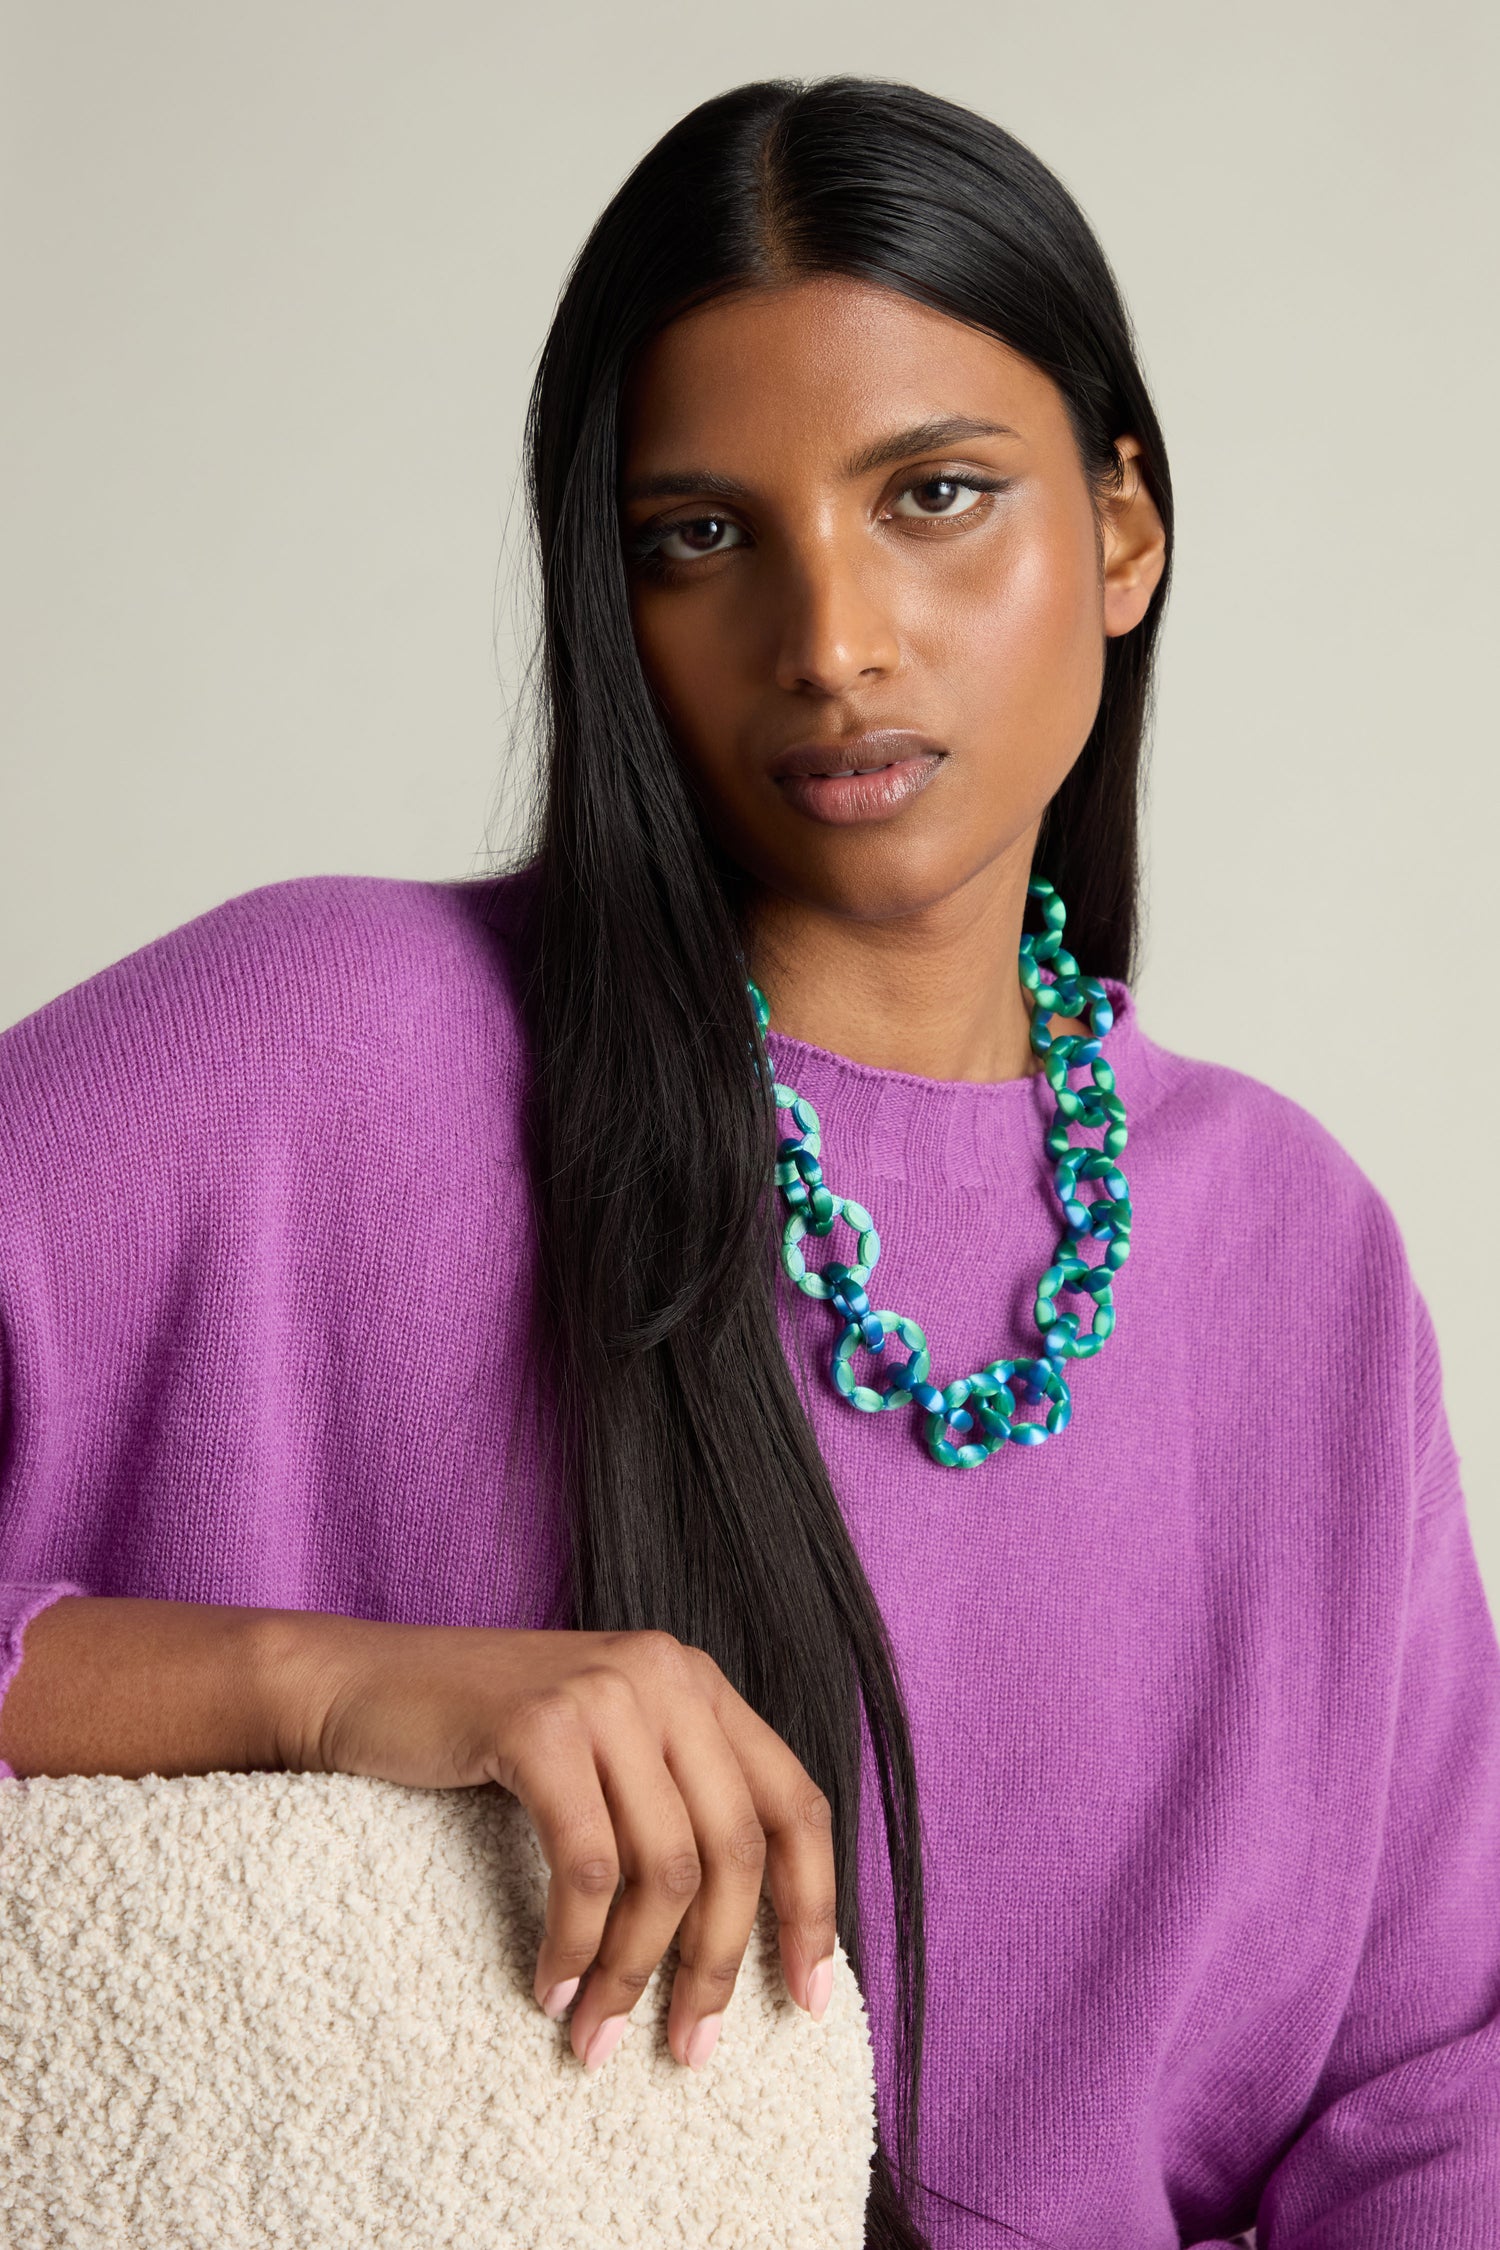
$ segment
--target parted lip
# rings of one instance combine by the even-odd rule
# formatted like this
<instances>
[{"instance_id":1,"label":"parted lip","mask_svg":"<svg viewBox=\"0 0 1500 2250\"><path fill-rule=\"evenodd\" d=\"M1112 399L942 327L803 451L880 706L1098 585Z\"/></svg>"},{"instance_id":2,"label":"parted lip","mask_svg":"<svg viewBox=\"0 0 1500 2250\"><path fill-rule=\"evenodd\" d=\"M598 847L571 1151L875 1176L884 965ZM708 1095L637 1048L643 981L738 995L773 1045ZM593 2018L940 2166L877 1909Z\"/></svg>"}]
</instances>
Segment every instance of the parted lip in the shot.
<instances>
[{"instance_id":1,"label":"parted lip","mask_svg":"<svg viewBox=\"0 0 1500 2250\"><path fill-rule=\"evenodd\" d=\"M942 745L915 731L885 728L823 742L802 742L775 753L766 768L773 779L866 772L912 758L947 755Z\"/></svg>"}]
</instances>

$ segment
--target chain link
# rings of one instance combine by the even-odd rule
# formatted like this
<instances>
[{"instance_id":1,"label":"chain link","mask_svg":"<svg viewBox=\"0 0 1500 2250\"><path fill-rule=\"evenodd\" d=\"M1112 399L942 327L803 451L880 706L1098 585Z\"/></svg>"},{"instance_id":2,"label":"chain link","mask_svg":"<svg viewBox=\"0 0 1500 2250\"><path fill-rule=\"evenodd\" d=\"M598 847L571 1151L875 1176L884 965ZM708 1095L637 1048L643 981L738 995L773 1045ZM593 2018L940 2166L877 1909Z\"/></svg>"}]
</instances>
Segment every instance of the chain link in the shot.
<instances>
[{"instance_id":1,"label":"chain link","mask_svg":"<svg viewBox=\"0 0 1500 2250\"><path fill-rule=\"evenodd\" d=\"M1065 1229L1037 1286L1034 1315L1043 1356L1002 1359L940 1387L932 1383L928 1342L916 1321L891 1310L872 1310L867 1288L882 1249L874 1221L863 1205L830 1189L823 1176L821 1123L812 1104L788 1085L773 1085L778 1118L787 1128L778 1142L774 1178L786 1208L781 1247L782 1270L798 1290L830 1303L843 1324L830 1361L834 1388L854 1409L870 1413L915 1406L932 1459L945 1466L976 1467L1007 1443L1035 1446L1067 1427L1073 1408L1066 1363L1095 1356L1115 1328L1114 1277L1129 1255L1132 1216L1128 1184L1117 1162L1127 1142L1127 1115L1101 1044L1114 1022L1112 1006L1101 980L1084 976L1063 943L1066 909L1052 884L1033 876L1027 894L1040 902L1043 929L1021 937L1018 973L1031 1015L1030 1038L1054 1098L1054 1115L1044 1140ZM809 1267L802 1248L808 1237L828 1238L839 1221L855 1235L855 1259ZM908 1354L903 1366L888 1365L885 1384L858 1379L854 1364L857 1350L879 1357L894 1337ZM769 1028L768 1003L753 982L747 984L761 1040ZM1089 1300L1090 1326L1080 1334L1081 1314L1058 1307L1064 1293ZM1057 1018L1088 1018L1088 1034L1053 1034L1049 1025ZM1100 1148L1069 1139L1072 1129L1103 1132ZM1104 1246L1099 1262L1085 1260L1080 1247L1089 1240ZM1089 1071L1089 1083L1071 1087L1068 1077L1079 1068ZM1020 1418L1022 1404L1043 1409L1041 1420Z\"/></svg>"}]
</instances>

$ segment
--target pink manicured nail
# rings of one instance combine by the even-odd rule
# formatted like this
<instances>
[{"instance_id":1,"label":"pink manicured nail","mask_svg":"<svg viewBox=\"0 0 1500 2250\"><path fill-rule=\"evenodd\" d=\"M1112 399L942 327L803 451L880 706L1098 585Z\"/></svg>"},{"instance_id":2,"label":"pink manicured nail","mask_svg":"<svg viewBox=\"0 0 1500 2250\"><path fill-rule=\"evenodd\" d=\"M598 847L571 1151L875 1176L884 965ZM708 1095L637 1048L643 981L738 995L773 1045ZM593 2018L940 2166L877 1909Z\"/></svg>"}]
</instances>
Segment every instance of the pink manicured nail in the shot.
<instances>
[{"instance_id":1,"label":"pink manicured nail","mask_svg":"<svg viewBox=\"0 0 1500 2250\"><path fill-rule=\"evenodd\" d=\"M686 2046L686 2058L689 2066L696 2070L702 2068L713 2052L718 2040L722 2023L722 2015L713 2015L700 2021L693 2029Z\"/></svg>"},{"instance_id":2,"label":"pink manicured nail","mask_svg":"<svg viewBox=\"0 0 1500 2250\"><path fill-rule=\"evenodd\" d=\"M575 1977L555 1985L548 1990L542 2002L544 2013L553 2020L560 2018L572 2001L579 1988L580 1978Z\"/></svg>"},{"instance_id":3,"label":"pink manicured nail","mask_svg":"<svg viewBox=\"0 0 1500 2250\"><path fill-rule=\"evenodd\" d=\"M618 2046L626 2028L627 2018L621 2014L603 2020L593 2034L584 2055L584 2068L590 2073L595 2072L608 2060Z\"/></svg>"},{"instance_id":4,"label":"pink manicured nail","mask_svg":"<svg viewBox=\"0 0 1500 2250\"><path fill-rule=\"evenodd\" d=\"M819 1962L809 1976L807 1987L808 2009L814 2021L821 2021L831 1998L833 1982L833 1962L830 1958Z\"/></svg>"}]
</instances>

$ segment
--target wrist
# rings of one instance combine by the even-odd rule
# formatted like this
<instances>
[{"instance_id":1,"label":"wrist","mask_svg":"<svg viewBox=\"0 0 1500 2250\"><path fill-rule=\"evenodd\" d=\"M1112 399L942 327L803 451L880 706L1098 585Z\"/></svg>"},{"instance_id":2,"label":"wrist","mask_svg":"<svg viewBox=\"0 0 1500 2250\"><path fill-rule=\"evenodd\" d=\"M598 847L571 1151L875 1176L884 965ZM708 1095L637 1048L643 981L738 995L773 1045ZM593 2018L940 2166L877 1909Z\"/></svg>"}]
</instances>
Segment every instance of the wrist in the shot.
<instances>
[{"instance_id":1,"label":"wrist","mask_svg":"<svg viewBox=\"0 0 1500 2250\"><path fill-rule=\"evenodd\" d=\"M250 1762L263 1769L316 1773L329 1770L325 1749L328 1718L344 1684L351 1642L370 1629L363 1621L311 1611L267 1609L249 1612L246 1660L252 1683L250 1703L255 1719Z\"/></svg>"}]
</instances>

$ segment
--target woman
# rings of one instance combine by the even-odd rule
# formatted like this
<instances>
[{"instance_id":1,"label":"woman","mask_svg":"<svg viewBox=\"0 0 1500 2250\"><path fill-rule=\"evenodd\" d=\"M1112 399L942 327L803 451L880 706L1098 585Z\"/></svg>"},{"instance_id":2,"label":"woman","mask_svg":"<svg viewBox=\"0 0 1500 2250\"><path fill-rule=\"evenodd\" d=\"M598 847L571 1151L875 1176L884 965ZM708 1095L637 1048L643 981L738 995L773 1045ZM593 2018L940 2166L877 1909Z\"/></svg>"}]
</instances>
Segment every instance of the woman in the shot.
<instances>
[{"instance_id":1,"label":"woman","mask_svg":"<svg viewBox=\"0 0 1500 2250\"><path fill-rule=\"evenodd\" d=\"M1500 2241L1500 1657L1473 1561L1431 1328L1388 1207L1315 1120L1259 1083L1157 1046L1135 1011L1138 766L1172 528L1167 459L1111 274L1078 209L1036 159L983 119L905 87L749 85L693 111L646 157L602 216L565 287L536 381L528 438L543 587L547 779L534 854L516 874L468 884L306 879L236 898L48 1006L0 1040L0 1270L7 1352L0 1542L13 1660L0 1748L18 1774L294 1766L445 1788L497 1779L527 1803L553 1873L535 1992L586 2068L603 2067L652 1968L680 1942L668 2039L686 2067L708 2062L766 1877L792 1999L820 2014L837 1929L871 2002L882 2122L869 2241L1163 2245L1258 2228L1270 2247Z\"/></svg>"}]
</instances>

